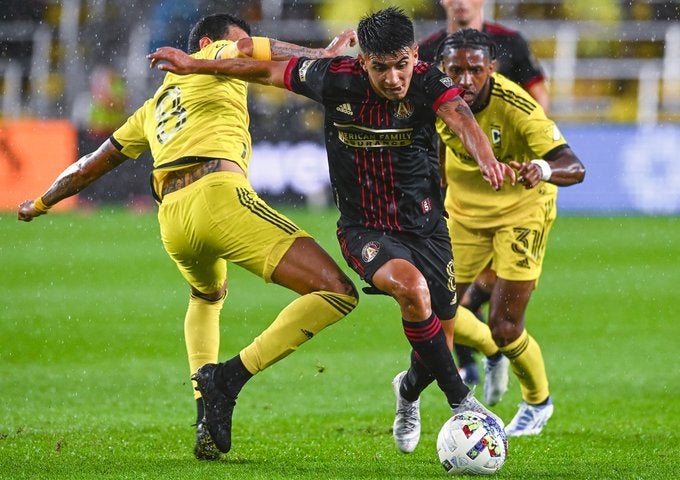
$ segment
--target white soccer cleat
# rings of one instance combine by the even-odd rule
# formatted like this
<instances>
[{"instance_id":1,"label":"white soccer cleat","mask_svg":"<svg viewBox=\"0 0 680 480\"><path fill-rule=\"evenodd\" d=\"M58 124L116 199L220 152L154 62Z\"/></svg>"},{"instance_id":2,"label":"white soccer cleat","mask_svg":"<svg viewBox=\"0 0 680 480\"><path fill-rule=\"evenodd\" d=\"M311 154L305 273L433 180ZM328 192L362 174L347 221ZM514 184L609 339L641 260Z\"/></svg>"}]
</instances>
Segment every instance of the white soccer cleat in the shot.
<instances>
[{"instance_id":1,"label":"white soccer cleat","mask_svg":"<svg viewBox=\"0 0 680 480\"><path fill-rule=\"evenodd\" d=\"M413 452L418 444L420 438L421 428L420 413L419 409L420 399L411 402L405 399L401 396L399 391L401 383L407 372L405 371L396 375L392 383L396 398L396 414L393 426L393 435L397 448L404 453L409 453Z\"/></svg>"},{"instance_id":2,"label":"white soccer cleat","mask_svg":"<svg viewBox=\"0 0 680 480\"><path fill-rule=\"evenodd\" d=\"M505 430L508 436L523 436L538 435L552 415L554 409L552 400L549 396L548 401L545 405L532 405L523 401L519 406L519 409L515 416Z\"/></svg>"},{"instance_id":3,"label":"white soccer cleat","mask_svg":"<svg viewBox=\"0 0 680 480\"><path fill-rule=\"evenodd\" d=\"M493 406L500 402L503 396L508 389L509 373L509 359L502 354L499 359L495 360L484 358L485 369L484 398L485 404Z\"/></svg>"}]
</instances>

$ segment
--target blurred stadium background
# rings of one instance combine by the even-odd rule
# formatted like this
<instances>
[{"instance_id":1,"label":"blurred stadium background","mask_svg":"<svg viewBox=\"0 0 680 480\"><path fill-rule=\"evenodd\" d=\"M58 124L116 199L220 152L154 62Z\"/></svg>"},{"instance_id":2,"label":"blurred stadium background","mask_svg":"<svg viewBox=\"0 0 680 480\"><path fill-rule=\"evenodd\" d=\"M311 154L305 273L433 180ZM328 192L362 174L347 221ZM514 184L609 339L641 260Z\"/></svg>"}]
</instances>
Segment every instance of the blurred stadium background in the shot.
<instances>
[{"instance_id":1,"label":"blurred stadium background","mask_svg":"<svg viewBox=\"0 0 680 480\"><path fill-rule=\"evenodd\" d=\"M342 29L355 26L361 14L390 5L403 6L416 21L416 38L422 38L444 24L444 14L437 0L63 0L2 0L0 23L0 210L14 210L19 202L45 190L57 171L100 144L161 82L160 73L149 70L145 55L162 44L185 48L188 29L201 15L221 11L239 14L251 23L254 35L269 36L310 46L324 46ZM551 115L588 168L586 183L560 192L559 204L563 212L593 214L680 214L680 74L680 0L486 0L484 17L522 31L547 74L551 95ZM264 197L321 206L329 202L325 154L322 143L322 113L315 103L281 90L252 86L250 100L254 149L250 174L253 185ZM153 205L148 188L149 160L144 158L123 167L60 208L115 202L142 209Z\"/></svg>"}]
</instances>

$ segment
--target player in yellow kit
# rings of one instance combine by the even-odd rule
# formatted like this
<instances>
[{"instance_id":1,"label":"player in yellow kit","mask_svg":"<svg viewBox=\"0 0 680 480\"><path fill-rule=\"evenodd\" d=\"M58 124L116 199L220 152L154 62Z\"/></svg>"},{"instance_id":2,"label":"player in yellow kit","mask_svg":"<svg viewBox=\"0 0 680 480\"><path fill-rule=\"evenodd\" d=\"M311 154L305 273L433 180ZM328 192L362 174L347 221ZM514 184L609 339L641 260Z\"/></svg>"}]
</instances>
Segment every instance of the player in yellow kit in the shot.
<instances>
[{"instance_id":1,"label":"player in yellow kit","mask_svg":"<svg viewBox=\"0 0 680 480\"><path fill-rule=\"evenodd\" d=\"M463 29L446 37L440 47L438 56L444 72L465 92L461 94L489 139L497 159L508 164L518 172L517 185L505 184L498 192L488 191L476 165L458 138L440 121L436 127L446 147L445 172L447 187L445 206L449 216L448 224L453 246L458 292L460 297L491 260L498 277L490 297L489 326L502 354L486 359L485 401L492 405L499 401L508 386L487 374L494 364L508 360L520 383L523 401L517 413L506 429L508 436L537 435L554 412L540 346L525 330L526 307L540 276L548 235L556 214L557 187L579 183L584 179L585 168L568 145L555 124L532 97L518 85L495 72L495 45L486 34L472 29Z\"/></svg>"},{"instance_id":2,"label":"player in yellow kit","mask_svg":"<svg viewBox=\"0 0 680 480\"><path fill-rule=\"evenodd\" d=\"M190 297L184 325L190 369L194 380L201 366L201 380L217 385L218 397L202 398L197 391L197 425L195 454L198 459L214 459L231 448L231 418L236 398L244 384L254 375L286 356L323 329L347 315L357 305L358 295L352 282L324 250L305 232L260 199L246 178L251 151L246 82L225 77L196 75L179 76L168 73L157 92L97 149L66 169L41 197L21 203L18 213L19 220L30 221L61 200L75 194L120 164L150 149L154 162L152 181L153 193L159 204L158 217L163 245L190 286ZM300 296L283 309L271 325L237 355L218 366L220 312L227 294L227 262L232 262L263 278L297 292ZM247 22L227 14L205 16L193 27L189 39L189 50L195 57L208 59L246 57L261 59L286 59L294 55L318 57L334 56L355 41L355 32L346 30L325 49L310 49L266 38L250 37ZM225 405L220 431L208 433L206 416L215 402Z\"/></svg>"}]
</instances>

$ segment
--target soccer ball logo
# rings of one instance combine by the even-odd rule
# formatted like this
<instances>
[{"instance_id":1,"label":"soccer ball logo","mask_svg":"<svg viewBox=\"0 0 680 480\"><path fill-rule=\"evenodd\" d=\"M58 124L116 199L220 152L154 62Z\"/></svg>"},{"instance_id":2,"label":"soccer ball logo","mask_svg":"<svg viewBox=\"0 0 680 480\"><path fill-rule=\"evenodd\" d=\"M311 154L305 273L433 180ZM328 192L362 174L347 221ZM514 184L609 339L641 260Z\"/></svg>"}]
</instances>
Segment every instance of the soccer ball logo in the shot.
<instances>
[{"instance_id":1,"label":"soccer ball logo","mask_svg":"<svg viewBox=\"0 0 680 480\"><path fill-rule=\"evenodd\" d=\"M441 464L450 475L463 474L488 475L497 472L505 462L507 451L507 438L504 431L504 426L499 424L492 418L477 412L467 411L455 415L445 423L439 433L437 440L437 451Z\"/></svg>"}]
</instances>

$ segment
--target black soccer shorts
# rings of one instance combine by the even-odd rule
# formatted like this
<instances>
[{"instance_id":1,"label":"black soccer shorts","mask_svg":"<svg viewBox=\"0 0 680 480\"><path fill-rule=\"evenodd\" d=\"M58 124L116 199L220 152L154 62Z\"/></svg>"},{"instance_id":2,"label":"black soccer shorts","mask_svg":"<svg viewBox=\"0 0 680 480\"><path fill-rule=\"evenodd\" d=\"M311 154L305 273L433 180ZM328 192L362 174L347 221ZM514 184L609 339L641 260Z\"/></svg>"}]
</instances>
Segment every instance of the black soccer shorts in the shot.
<instances>
[{"instance_id":1,"label":"black soccer shorts","mask_svg":"<svg viewBox=\"0 0 680 480\"><path fill-rule=\"evenodd\" d=\"M371 281L376 271L391 259L403 259L414 265L423 275L427 282L430 293L432 309L439 318L447 320L454 317L457 309L457 299L453 258L448 230L443 218L436 230L431 236L427 237L408 232L385 232L357 227L339 228L337 234L343 255L348 264L361 278L372 286L375 290L369 289L369 293L378 293Z\"/></svg>"}]
</instances>

